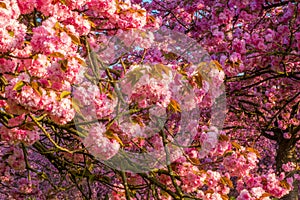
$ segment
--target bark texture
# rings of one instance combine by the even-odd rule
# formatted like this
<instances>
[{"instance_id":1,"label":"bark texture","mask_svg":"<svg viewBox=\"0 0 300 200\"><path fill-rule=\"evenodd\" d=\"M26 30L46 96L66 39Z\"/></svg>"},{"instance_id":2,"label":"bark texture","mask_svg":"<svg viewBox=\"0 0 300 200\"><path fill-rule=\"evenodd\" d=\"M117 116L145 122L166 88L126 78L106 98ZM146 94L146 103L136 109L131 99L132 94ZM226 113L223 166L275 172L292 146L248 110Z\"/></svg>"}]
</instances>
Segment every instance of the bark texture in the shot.
<instances>
[{"instance_id":1,"label":"bark texture","mask_svg":"<svg viewBox=\"0 0 300 200\"><path fill-rule=\"evenodd\" d=\"M297 162L296 148L296 144L294 140L293 142L293 139L285 139L282 137L276 142L278 142L278 146L276 158L276 164L277 172L281 172L282 170L281 168L283 164L287 163L288 162ZM287 195L281 198L281 200L299 200L299 192L300 192L298 187L299 183L299 181L295 181L293 185L294 187L294 189ZM292 176L293 176L295 172L294 172L289 175Z\"/></svg>"}]
</instances>

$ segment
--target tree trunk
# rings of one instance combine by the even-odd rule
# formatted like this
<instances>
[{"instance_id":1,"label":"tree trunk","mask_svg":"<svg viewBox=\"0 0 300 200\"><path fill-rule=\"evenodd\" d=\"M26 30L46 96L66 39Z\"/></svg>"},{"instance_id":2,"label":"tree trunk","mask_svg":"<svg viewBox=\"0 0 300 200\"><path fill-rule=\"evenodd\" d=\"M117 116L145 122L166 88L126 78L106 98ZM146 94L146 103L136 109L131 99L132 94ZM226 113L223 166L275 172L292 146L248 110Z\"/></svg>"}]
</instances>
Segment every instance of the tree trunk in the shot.
<instances>
[{"instance_id":1,"label":"tree trunk","mask_svg":"<svg viewBox=\"0 0 300 200\"><path fill-rule=\"evenodd\" d=\"M297 181L295 181L293 185L294 185L294 189L287 195L283 196L285 197L280 198L280 200L298 200L299 198L299 193L298 186L299 182Z\"/></svg>"},{"instance_id":2,"label":"tree trunk","mask_svg":"<svg viewBox=\"0 0 300 200\"><path fill-rule=\"evenodd\" d=\"M281 168L283 164L287 163L288 162L297 162L296 149L296 147L295 142L290 139L284 139L283 137L278 141L278 146L276 158L276 166L277 172L281 172L282 170ZM294 181L293 185L294 187L294 189L287 195L286 195L280 199L282 200L299 200L299 195L298 186L299 182L298 181ZM291 176L295 175L293 174L295 173L291 173Z\"/></svg>"}]
</instances>

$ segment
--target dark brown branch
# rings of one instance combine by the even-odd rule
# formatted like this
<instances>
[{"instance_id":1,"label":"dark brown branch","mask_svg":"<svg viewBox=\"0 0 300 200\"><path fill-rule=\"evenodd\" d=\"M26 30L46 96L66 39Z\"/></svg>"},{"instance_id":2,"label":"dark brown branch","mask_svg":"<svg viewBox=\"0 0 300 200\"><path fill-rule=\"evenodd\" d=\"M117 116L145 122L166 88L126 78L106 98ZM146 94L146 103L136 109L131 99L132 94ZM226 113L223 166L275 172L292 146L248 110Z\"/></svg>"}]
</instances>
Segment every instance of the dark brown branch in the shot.
<instances>
[{"instance_id":1,"label":"dark brown branch","mask_svg":"<svg viewBox=\"0 0 300 200\"><path fill-rule=\"evenodd\" d=\"M266 6L263 5L262 8L266 10L282 6L286 5L291 2L292 3L296 2L293 0L290 1L285 1L278 3L276 3Z\"/></svg>"}]
</instances>

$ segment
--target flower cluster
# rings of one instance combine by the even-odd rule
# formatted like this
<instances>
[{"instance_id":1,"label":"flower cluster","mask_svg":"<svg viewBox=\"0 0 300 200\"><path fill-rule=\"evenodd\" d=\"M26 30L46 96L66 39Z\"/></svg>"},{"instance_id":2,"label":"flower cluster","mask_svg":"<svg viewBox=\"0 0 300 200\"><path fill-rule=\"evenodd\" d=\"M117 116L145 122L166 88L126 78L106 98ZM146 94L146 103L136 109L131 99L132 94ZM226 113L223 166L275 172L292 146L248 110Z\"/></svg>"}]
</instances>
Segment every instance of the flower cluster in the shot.
<instances>
[{"instance_id":1,"label":"flower cluster","mask_svg":"<svg viewBox=\"0 0 300 200\"><path fill-rule=\"evenodd\" d=\"M103 135L106 131L106 128L104 124L99 124L99 125L92 127L89 131L89 132L88 136L83 139L83 143L86 148L87 148L89 152L97 158L103 160L107 160L114 156L118 151L120 147L120 144L115 140L111 140L106 137Z\"/></svg>"},{"instance_id":2,"label":"flower cluster","mask_svg":"<svg viewBox=\"0 0 300 200\"><path fill-rule=\"evenodd\" d=\"M293 185L300 175L293 175L298 166L291 158L299 157L299 97L300 4L296 2L255 0L251 1L215 0L180 1L176 0L160 1L122 0L0 0L0 157L0 199L23 199L33 197L37 199L83 199L143 199L146 195L150 199L189 199L219 200L230 199L232 195L238 200L269 200L274 197L280 198L295 189ZM120 149L141 155L140 165L150 164L143 158L145 152L154 158L152 172L135 174L111 169L97 160L108 160L114 157ZM195 45L188 46L190 37L196 39L195 44L201 45L210 55L200 57L199 50L191 52ZM162 25L162 32L178 35L163 37L151 32ZM227 115L224 132L222 117L214 116L214 112L225 112L225 108ZM223 109L219 103L225 98L223 83L225 84L228 106ZM272 169L275 165L278 172L285 171L278 176ZM157 45L162 40L168 41ZM175 52L168 52L171 47Z\"/></svg>"}]
</instances>

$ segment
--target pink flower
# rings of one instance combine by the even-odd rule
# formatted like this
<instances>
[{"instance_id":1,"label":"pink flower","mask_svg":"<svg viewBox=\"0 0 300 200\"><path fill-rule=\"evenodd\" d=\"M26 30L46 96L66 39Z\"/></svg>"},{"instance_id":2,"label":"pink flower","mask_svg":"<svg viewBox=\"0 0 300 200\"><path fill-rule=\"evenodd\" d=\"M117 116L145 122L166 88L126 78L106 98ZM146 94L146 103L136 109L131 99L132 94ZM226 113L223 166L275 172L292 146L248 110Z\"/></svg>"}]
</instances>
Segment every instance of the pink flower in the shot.
<instances>
[{"instance_id":1,"label":"pink flower","mask_svg":"<svg viewBox=\"0 0 300 200\"><path fill-rule=\"evenodd\" d=\"M286 139L290 139L291 138L291 134L287 132L286 131L283 135L284 138Z\"/></svg>"},{"instance_id":2,"label":"pink flower","mask_svg":"<svg viewBox=\"0 0 300 200\"><path fill-rule=\"evenodd\" d=\"M28 71L32 76L41 77L45 77L47 73L47 67L50 67L51 65L50 61L48 60L47 56L46 56L42 54L38 54L37 57L31 60L28 60L24 62L24 68L28 70Z\"/></svg>"},{"instance_id":3,"label":"pink flower","mask_svg":"<svg viewBox=\"0 0 300 200\"><path fill-rule=\"evenodd\" d=\"M90 129L89 132L88 136L83 139L83 143L85 147L89 150L89 152L97 158L103 160L107 160L114 156L118 151L120 147L120 144L115 140L111 140L102 135L106 131L106 127L102 124L97 124Z\"/></svg>"},{"instance_id":4,"label":"pink flower","mask_svg":"<svg viewBox=\"0 0 300 200\"><path fill-rule=\"evenodd\" d=\"M248 190L244 189L245 190L242 190L237 198L237 200L254 200L254 198L252 198Z\"/></svg>"},{"instance_id":5,"label":"pink flower","mask_svg":"<svg viewBox=\"0 0 300 200\"><path fill-rule=\"evenodd\" d=\"M277 27L277 31L282 34L283 33L288 32L289 31L289 27L286 25L280 25Z\"/></svg>"},{"instance_id":6,"label":"pink flower","mask_svg":"<svg viewBox=\"0 0 300 200\"><path fill-rule=\"evenodd\" d=\"M256 198L260 198L265 192L265 190L263 188L259 187L253 187L255 188L251 188L251 190L250 190L252 195Z\"/></svg>"},{"instance_id":7,"label":"pink flower","mask_svg":"<svg viewBox=\"0 0 300 200\"><path fill-rule=\"evenodd\" d=\"M222 31L214 30L216 31L212 31L214 32L212 33L216 40L218 44L220 42L224 39L224 33Z\"/></svg>"},{"instance_id":8,"label":"pink flower","mask_svg":"<svg viewBox=\"0 0 300 200\"><path fill-rule=\"evenodd\" d=\"M94 14L99 16L104 15L113 15L116 11L116 2L113 0L92 0L87 3L87 4L92 11L94 11L93 15Z\"/></svg>"},{"instance_id":9,"label":"pink flower","mask_svg":"<svg viewBox=\"0 0 300 200\"><path fill-rule=\"evenodd\" d=\"M245 40L242 39L242 40L235 38L232 43L232 47L235 52L243 54L246 53L246 47Z\"/></svg>"},{"instance_id":10,"label":"pink flower","mask_svg":"<svg viewBox=\"0 0 300 200\"><path fill-rule=\"evenodd\" d=\"M265 40L268 42L272 42L275 36L275 32L273 30L269 29L266 31L267 33L265 36Z\"/></svg>"},{"instance_id":11,"label":"pink flower","mask_svg":"<svg viewBox=\"0 0 300 200\"><path fill-rule=\"evenodd\" d=\"M13 72L15 71L17 66L17 62L16 60L12 60L3 58L0 58L0 73Z\"/></svg>"},{"instance_id":12,"label":"pink flower","mask_svg":"<svg viewBox=\"0 0 300 200\"><path fill-rule=\"evenodd\" d=\"M203 158L209 153L214 150L218 142L218 131L217 129L213 127L210 131L206 133L202 133L200 140L201 142L201 149L199 153L199 157L202 158Z\"/></svg>"},{"instance_id":13,"label":"pink flower","mask_svg":"<svg viewBox=\"0 0 300 200\"><path fill-rule=\"evenodd\" d=\"M114 110L117 102L114 100L108 97L108 95L104 94L100 94L99 88L95 85L94 85L89 82L83 82L80 87L75 87L74 90L73 95L73 99L77 101L77 102L84 107L81 110L82 113L85 113L85 116L92 118L101 118L106 117L113 113Z\"/></svg>"},{"instance_id":14,"label":"pink flower","mask_svg":"<svg viewBox=\"0 0 300 200\"><path fill-rule=\"evenodd\" d=\"M235 52L234 52L230 55L229 60L234 63L242 61L241 60L241 55L239 53Z\"/></svg>"},{"instance_id":15,"label":"pink flower","mask_svg":"<svg viewBox=\"0 0 300 200\"><path fill-rule=\"evenodd\" d=\"M17 148L16 147L13 151L13 154L8 157L7 161L8 163L13 169L18 170L24 170L25 168L25 164L23 151Z\"/></svg>"},{"instance_id":16,"label":"pink flower","mask_svg":"<svg viewBox=\"0 0 300 200\"><path fill-rule=\"evenodd\" d=\"M259 41L258 46L257 44L257 48L261 50L265 50L266 48L266 46L263 41Z\"/></svg>"},{"instance_id":17,"label":"pink flower","mask_svg":"<svg viewBox=\"0 0 300 200\"><path fill-rule=\"evenodd\" d=\"M50 109L50 115L51 119L60 124L65 124L73 119L75 115L75 111L72 107L72 104L71 99L67 98L64 98L59 101L55 102L55 104L53 104L53 107L51 111Z\"/></svg>"},{"instance_id":18,"label":"pink flower","mask_svg":"<svg viewBox=\"0 0 300 200\"><path fill-rule=\"evenodd\" d=\"M18 143L23 142L27 145L31 145L39 139L39 133L35 130L27 130L19 128L15 127L17 128L8 129L5 127L0 127L0 134L1 138L3 141L7 141L10 144L20 144ZM22 121L19 122L22 123Z\"/></svg>"},{"instance_id":19,"label":"pink flower","mask_svg":"<svg viewBox=\"0 0 300 200\"><path fill-rule=\"evenodd\" d=\"M32 12L36 6L36 0L31 0L27 1L17 0L19 8L20 8L21 14L28 14Z\"/></svg>"},{"instance_id":20,"label":"pink flower","mask_svg":"<svg viewBox=\"0 0 300 200\"><path fill-rule=\"evenodd\" d=\"M15 50L16 48L20 48L24 41L24 38L26 34L26 28L27 28L24 24L18 23L20 22L14 19L9 19L11 20L5 19L1 20L1 17L0 19L0 28L1 26L0 33L0 53L11 51Z\"/></svg>"},{"instance_id":21,"label":"pink flower","mask_svg":"<svg viewBox=\"0 0 300 200\"><path fill-rule=\"evenodd\" d=\"M123 11L121 15L119 15L117 20L119 27L123 29L128 28L140 28L145 26L147 22L146 19L146 11L145 9L141 9L139 6L135 6L130 10L126 11L126 10ZM135 12L133 11L136 10Z\"/></svg>"},{"instance_id":22,"label":"pink flower","mask_svg":"<svg viewBox=\"0 0 300 200\"><path fill-rule=\"evenodd\" d=\"M282 165L282 169L286 172L288 172L292 171L296 168L296 164L292 162L287 162L289 163L286 163Z\"/></svg>"},{"instance_id":23,"label":"pink flower","mask_svg":"<svg viewBox=\"0 0 300 200\"><path fill-rule=\"evenodd\" d=\"M298 41L300 41L300 32L296 32L295 35L295 39Z\"/></svg>"},{"instance_id":24,"label":"pink flower","mask_svg":"<svg viewBox=\"0 0 300 200\"><path fill-rule=\"evenodd\" d=\"M16 0L3 0L1 1L3 5L3 6L0 7L0 21L2 22L3 19L10 19L8 20L14 19L18 19L21 13L20 14L20 10Z\"/></svg>"}]
</instances>

